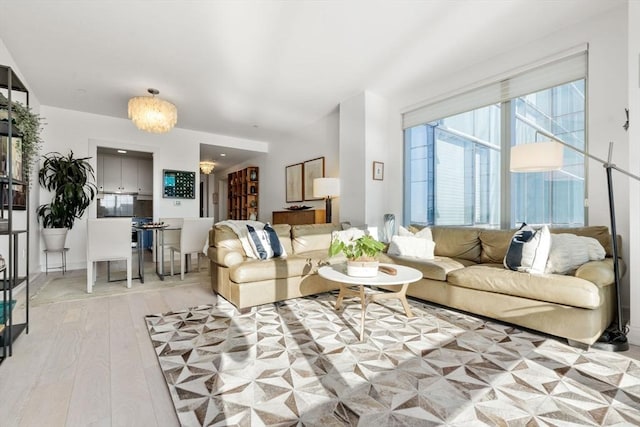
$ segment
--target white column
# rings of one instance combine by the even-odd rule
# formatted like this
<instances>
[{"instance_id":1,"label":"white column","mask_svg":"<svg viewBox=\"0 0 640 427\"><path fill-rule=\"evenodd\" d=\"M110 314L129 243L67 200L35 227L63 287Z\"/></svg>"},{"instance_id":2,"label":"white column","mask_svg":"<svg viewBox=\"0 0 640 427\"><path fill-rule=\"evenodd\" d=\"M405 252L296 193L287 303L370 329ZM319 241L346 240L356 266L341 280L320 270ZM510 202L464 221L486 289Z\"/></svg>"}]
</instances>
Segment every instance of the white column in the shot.
<instances>
[{"instance_id":1,"label":"white column","mask_svg":"<svg viewBox=\"0 0 640 427\"><path fill-rule=\"evenodd\" d=\"M340 103L339 148L341 185L340 206L340 221L348 221L356 225L366 224L381 228L383 221L383 215L392 209L389 203L387 187L388 180L387 169L392 166L387 161L389 148L402 151L401 133L399 140L389 141L389 109L387 100L370 92L364 92ZM381 181L373 180L373 161L385 162L385 179ZM399 187L396 191L402 191Z\"/></svg>"}]
</instances>

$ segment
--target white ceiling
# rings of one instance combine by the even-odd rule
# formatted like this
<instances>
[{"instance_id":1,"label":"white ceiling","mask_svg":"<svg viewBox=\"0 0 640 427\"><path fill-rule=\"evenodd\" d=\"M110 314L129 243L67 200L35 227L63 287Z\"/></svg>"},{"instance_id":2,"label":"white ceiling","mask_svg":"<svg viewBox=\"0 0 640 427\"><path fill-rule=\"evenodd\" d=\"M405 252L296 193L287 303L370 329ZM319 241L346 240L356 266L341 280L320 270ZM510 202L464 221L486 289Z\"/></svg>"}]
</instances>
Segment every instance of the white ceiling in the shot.
<instances>
[{"instance_id":1,"label":"white ceiling","mask_svg":"<svg viewBox=\"0 0 640 427\"><path fill-rule=\"evenodd\" d=\"M41 104L125 118L128 98L145 94L150 86L178 107L178 127L273 142L280 136L313 122L327 114L342 101L366 89L400 103L409 99L412 89L438 79L614 7L625 0L453 0L271 1L267 0L207 1L103 1L16 1L0 0L0 35Z\"/></svg>"}]
</instances>

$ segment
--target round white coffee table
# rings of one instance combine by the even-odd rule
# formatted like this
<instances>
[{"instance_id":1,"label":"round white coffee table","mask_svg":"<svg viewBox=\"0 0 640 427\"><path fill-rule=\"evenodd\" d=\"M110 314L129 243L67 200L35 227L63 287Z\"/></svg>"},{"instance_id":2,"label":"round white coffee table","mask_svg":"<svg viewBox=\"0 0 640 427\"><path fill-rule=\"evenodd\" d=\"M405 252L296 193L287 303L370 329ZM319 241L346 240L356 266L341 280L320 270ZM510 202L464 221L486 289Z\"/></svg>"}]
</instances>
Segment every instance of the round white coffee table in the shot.
<instances>
[{"instance_id":1,"label":"round white coffee table","mask_svg":"<svg viewBox=\"0 0 640 427\"><path fill-rule=\"evenodd\" d=\"M340 310L342 306L342 301L345 296L350 296L359 298L361 303L361 310L360 341L364 340L364 328L367 303L388 299L399 299L403 306L407 317L411 318L413 315L406 299L406 291L410 283L416 282L422 278L422 274L419 270L401 265L389 264L379 264L382 266L390 267L396 270L398 274L392 275L379 271L377 276L369 278L355 277L348 276L346 273L346 264L336 264L338 265L324 266L318 270L318 274L325 279L339 283L340 289L336 302L335 309ZM388 285L402 285L401 289L396 292L387 292L371 294L365 294L364 286L386 286Z\"/></svg>"}]
</instances>

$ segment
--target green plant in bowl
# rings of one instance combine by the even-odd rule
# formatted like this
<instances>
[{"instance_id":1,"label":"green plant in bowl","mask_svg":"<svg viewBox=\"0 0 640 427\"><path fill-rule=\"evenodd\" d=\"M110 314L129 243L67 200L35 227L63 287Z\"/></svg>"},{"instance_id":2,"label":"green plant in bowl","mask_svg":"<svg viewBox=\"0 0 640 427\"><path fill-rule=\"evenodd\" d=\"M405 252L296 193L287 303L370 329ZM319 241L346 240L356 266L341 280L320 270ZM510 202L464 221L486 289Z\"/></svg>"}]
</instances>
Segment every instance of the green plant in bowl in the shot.
<instances>
[{"instance_id":1,"label":"green plant in bowl","mask_svg":"<svg viewBox=\"0 0 640 427\"><path fill-rule=\"evenodd\" d=\"M329 251L329 256L335 256L341 253L344 253L348 260L375 260L378 255L384 250L385 246L383 243L378 241L368 234L351 241L345 242L337 238L333 239L330 246Z\"/></svg>"}]
</instances>

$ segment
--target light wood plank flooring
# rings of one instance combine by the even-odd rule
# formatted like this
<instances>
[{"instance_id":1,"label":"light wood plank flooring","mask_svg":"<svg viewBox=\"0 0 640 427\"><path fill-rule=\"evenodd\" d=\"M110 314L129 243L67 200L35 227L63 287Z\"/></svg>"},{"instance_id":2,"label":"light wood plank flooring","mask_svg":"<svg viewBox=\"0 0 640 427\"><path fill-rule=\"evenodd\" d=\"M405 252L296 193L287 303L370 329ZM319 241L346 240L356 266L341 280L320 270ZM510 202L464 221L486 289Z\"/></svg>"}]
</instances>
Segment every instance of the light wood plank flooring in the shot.
<instances>
[{"instance_id":1,"label":"light wood plank flooring","mask_svg":"<svg viewBox=\"0 0 640 427\"><path fill-rule=\"evenodd\" d=\"M14 346L14 356L6 360L0 367L0 426L178 426L178 421L146 329L143 315L163 312L217 302L204 273L197 284L138 293L132 293L36 306L31 309L31 332L19 338ZM640 347L634 347L625 354L640 360ZM85 271L72 271L66 275L83 275ZM49 278L61 276L57 274L49 274Z\"/></svg>"},{"instance_id":2,"label":"light wood plank flooring","mask_svg":"<svg viewBox=\"0 0 640 427\"><path fill-rule=\"evenodd\" d=\"M36 306L31 308L30 334L20 336L14 345L13 356L0 365L0 426L179 426L178 421L144 322L144 315L170 311L203 304L215 304L216 300L210 289L209 278L203 272L199 283L138 293L128 293L123 289L124 294ZM66 273L70 277L87 273L81 270ZM60 277L59 273L50 273L48 279ZM157 280L152 274L147 279Z\"/></svg>"}]
</instances>

